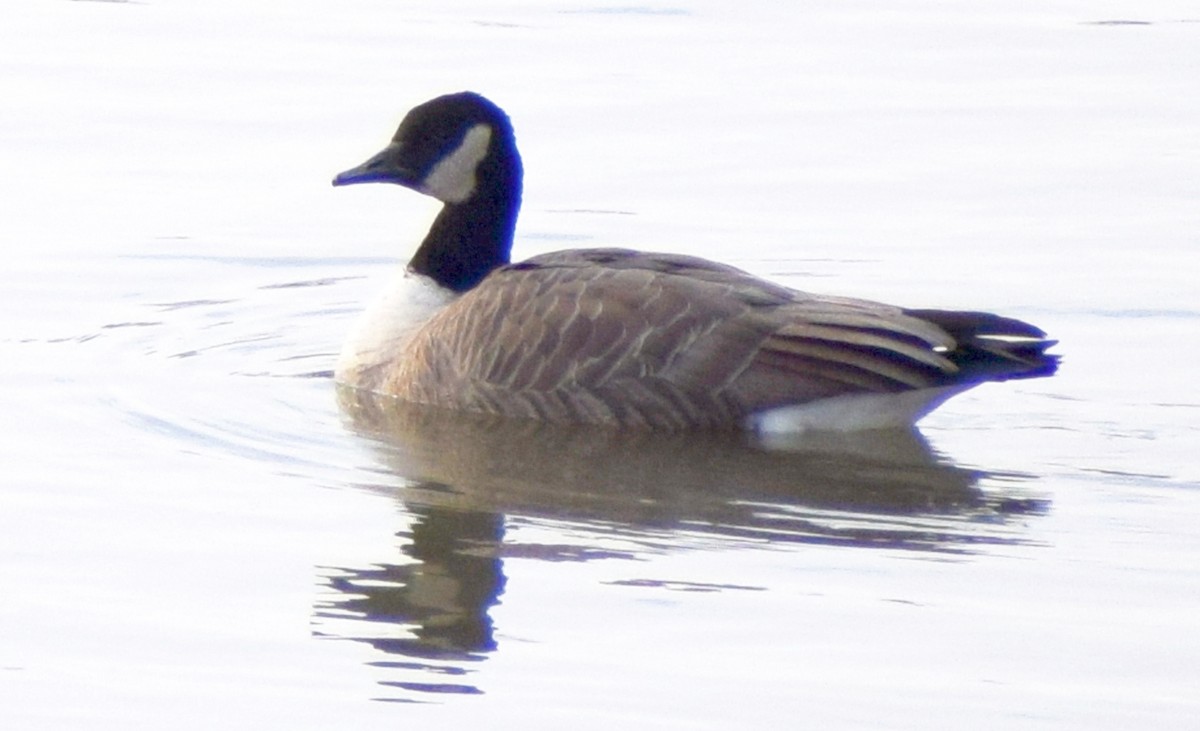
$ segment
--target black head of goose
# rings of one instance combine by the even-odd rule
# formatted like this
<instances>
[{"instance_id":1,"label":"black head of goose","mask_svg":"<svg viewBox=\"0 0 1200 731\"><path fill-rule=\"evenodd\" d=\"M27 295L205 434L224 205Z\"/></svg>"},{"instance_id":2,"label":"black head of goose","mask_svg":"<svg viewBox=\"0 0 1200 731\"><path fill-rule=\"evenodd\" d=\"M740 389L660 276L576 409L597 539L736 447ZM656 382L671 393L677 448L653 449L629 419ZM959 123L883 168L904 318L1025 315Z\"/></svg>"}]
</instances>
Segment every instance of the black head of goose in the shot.
<instances>
[{"instance_id":1,"label":"black head of goose","mask_svg":"<svg viewBox=\"0 0 1200 731\"><path fill-rule=\"evenodd\" d=\"M783 432L811 428L846 430L910 425L951 396L983 382L1052 375L1059 359L1045 352L1052 343L1040 329L1021 321L981 312L904 309L867 301L805 293L764 281L735 268L693 257L615 249L557 251L514 264L509 260L521 194L522 169L510 120L499 107L478 94L464 92L436 98L409 111L388 147L361 165L336 176L334 186L378 181L400 184L439 199L444 206L398 282L359 321L340 357L335 377L344 385L431 406L521 418L671 429L727 427Z\"/></svg>"}]
</instances>

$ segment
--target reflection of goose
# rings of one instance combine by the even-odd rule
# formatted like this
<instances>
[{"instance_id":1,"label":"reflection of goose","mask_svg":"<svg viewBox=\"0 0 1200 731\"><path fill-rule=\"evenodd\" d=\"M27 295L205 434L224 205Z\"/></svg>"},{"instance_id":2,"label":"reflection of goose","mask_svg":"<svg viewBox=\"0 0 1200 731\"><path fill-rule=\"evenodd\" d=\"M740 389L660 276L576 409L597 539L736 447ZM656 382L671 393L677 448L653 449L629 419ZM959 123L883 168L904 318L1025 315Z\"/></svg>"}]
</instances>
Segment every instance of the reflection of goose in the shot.
<instances>
[{"instance_id":1,"label":"reflection of goose","mask_svg":"<svg viewBox=\"0 0 1200 731\"><path fill-rule=\"evenodd\" d=\"M406 485L400 493L408 504L497 513L550 516L622 526L621 531L686 529L732 536L755 536L783 542L832 541L864 546L885 545L955 551L957 544L1015 540L1005 515L1040 510L1041 504L975 486L981 474L937 461L915 429L884 430L796 440L795 450L761 449L736 432L661 433L642 430L616 430L587 425L557 425L420 407L350 389L341 389L342 405L358 430L380 442L380 460Z\"/></svg>"},{"instance_id":2,"label":"reflection of goose","mask_svg":"<svg viewBox=\"0 0 1200 731\"><path fill-rule=\"evenodd\" d=\"M408 112L389 146L368 161L335 177L334 185L373 182L401 183L445 203L400 284L369 312L346 345L337 369L339 380L355 387L441 407L560 422L584 422L671 428L741 426L781 432L816 427L842 430L909 425L950 396L983 382L1050 375L1057 366L1041 330L1022 322L985 313L903 309L864 301L807 294L766 282L731 267L691 257L610 249L563 251L508 264L521 194L522 169L509 117L484 97L466 92L437 98Z\"/></svg>"},{"instance_id":3,"label":"reflection of goose","mask_svg":"<svg viewBox=\"0 0 1200 731\"><path fill-rule=\"evenodd\" d=\"M339 389L343 410L359 432L375 441L382 470L365 488L400 497L415 522L402 550L406 558L387 556L363 566L327 569L330 584L338 592L316 607L321 634L367 642L387 655L371 663L388 673L382 684L401 694L396 700L486 691L483 661L505 645L493 635L492 609L506 588L505 558L512 556L549 560L583 560L634 557L646 549L723 545L836 544L851 547L961 552L983 544L1022 541L1024 520L1045 505L998 481L985 492L976 485L982 474L939 462L913 428L837 435L808 434L768 451L755 446L747 435L732 431L660 432L516 420L409 404L354 389ZM548 546L506 527L548 518L571 526Z\"/></svg>"},{"instance_id":4,"label":"reflection of goose","mask_svg":"<svg viewBox=\"0 0 1200 731\"><path fill-rule=\"evenodd\" d=\"M327 568L329 585L338 592L317 606L316 615L322 636L342 637L367 643L392 657L372 664L393 670L400 676L416 673L418 679L383 681L383 685L424 693L468 694L481 692L469 679L470 667L496 648L490 611L506 584L501 561L494 552L503 536L503 515L436 508L409 507L415 518L410 543L403 549L409 561L395 564L392 558L366 567Z\"/></svg>"}]
</instances>

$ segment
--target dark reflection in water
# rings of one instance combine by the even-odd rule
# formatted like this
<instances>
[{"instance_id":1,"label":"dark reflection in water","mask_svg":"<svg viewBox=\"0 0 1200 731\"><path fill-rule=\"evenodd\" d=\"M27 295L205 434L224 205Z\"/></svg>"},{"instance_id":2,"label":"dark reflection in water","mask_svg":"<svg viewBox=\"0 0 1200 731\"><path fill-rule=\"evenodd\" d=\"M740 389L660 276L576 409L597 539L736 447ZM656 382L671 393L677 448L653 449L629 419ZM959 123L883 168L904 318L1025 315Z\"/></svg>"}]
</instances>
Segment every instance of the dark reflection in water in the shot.
<instances>
[{"instance_id":1,"label":"dark reflection in water","mask_svg":"<svg viewBox=\"0 0 1200 731\"><path fill-rule=\"evenodd\" d=\"M428 677L466 676L463 666L481 660L482 654L497 648L488 609L496 603L505 581L497 551L504 532L504 517L493 513L453 510L427 506L410 506L415 518L409 542L401 551L413 562L334 570L328 581L339 597L316 610L319 620L357 619L383 626L381 634L363 633L360 625L349 638L369 643L387 654L409 658L405 661L380 661L378 666L419 672ZM448 680L441 682L384 682L406 690L436 693L479 693L473 685ZM394 636L396 628L408 629L407 636Z\"/></svg>"},{"instance_id":2,"label":"dark reflection in water","mask_svg":"<svg viewBox=\"0 0 1200 731\"><path fill-rule=\"evenodd\" d=\"M384 683L412 693L480 693L468 680L472 667L497 647L489 614L504 588L503 557L520 555L559 560L629 557L641 550L689 547L712 539L756 545L816 543L946 553L965 553L980 545L1022 541L1022 521L1047 509L1044 501L1022 493L1021 477L964 469L937 457L916 430L802 436L766 446L740 433L655 433L520 422L431 410L343 390L342 407L355 429L375 442L382 477L365 488L397 495L415 521L400 561L371 567L330 569L335 598L317 609L319 620L350 620L350 629L327 634L366 641L394 658L377 664L417 674L421 681ZM587 526L604 545L531 545L505 539L505 521L551 519ZM988 491L977 483L988 476Z\"/></svg>"}]
</instances>

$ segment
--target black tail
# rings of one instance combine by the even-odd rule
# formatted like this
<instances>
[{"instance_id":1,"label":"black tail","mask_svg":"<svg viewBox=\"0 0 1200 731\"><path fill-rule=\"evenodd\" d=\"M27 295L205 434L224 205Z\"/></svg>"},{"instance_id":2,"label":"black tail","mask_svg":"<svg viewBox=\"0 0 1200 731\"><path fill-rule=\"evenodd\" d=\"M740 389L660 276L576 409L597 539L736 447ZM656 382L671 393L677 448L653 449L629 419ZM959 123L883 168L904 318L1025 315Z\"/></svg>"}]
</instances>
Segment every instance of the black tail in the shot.
<instances>
[{"instance_id":1,"label":"black tail","mask_svg":"<svg viewBox=\"0 0 1200 731\"><path fill-rule=\"evenodd\" d=\"M904 310L907 315L933 323L951 335L957 343L956 349L944 354L959 367L959 372L949 377L952 383L966 383L1052 376L1058 368L1061 356L1045 353L1057 341L1047 339L1045 331L1022 321L982 312L933 310Z\"/></svg>"}]
</instances>

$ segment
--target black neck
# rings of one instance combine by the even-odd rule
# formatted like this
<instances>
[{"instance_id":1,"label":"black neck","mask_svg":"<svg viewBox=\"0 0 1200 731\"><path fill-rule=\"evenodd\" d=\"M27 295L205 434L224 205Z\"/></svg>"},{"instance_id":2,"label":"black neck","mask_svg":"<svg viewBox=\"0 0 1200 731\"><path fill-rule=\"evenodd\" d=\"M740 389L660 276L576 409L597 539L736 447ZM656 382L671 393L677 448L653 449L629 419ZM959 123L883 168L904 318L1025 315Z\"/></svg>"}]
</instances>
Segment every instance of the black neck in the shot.
<instances>
[{"instance_id":1,"label":"black neck","mask_svg":"<svg viewBox=\"0 0 1200 731\"><path fill-rule=\"evenodd\" d=\"M429 276L442 286L460 293L471 289L496 268L509 263L514 232L521 199L522 173L520 160L511 139L506 142L495 138L492 149L476 171L476 188L472 196L463 203L446 203L408 266L411 271Z\"/></svg>"}]
</instances>

